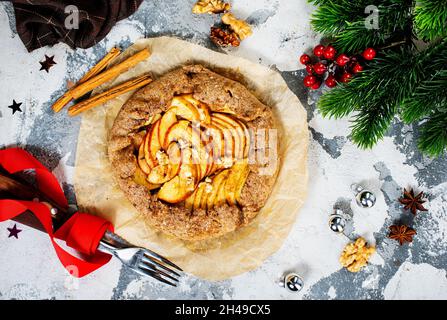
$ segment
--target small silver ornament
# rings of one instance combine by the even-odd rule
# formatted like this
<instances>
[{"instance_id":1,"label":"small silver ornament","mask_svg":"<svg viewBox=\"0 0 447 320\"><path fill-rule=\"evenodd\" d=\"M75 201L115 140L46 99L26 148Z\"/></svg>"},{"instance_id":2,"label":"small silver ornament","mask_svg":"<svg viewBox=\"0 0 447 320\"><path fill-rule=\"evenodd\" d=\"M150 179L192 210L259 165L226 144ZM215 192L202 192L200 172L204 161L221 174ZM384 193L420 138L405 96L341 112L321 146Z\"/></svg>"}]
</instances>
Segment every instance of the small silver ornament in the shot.
<instances>
[{"instance_id":1,"label":"small silver ornament","mask_svg":"<svg viewBox=\"0 0 447 320\"><path fill-rule=\"evenodd\" d=\"M344 218L342 213L341 210L337 209L336 209L334 214L332 214L329 218L329 226L332 231L337 233L341 233L344 231L346 224L346 219Z\"/></svg>"},{"instance_id":2,"label":"small silver ornament","mask_svg":"<svg viewBox=\"0 0 447 320\"><path fill-rule=\"evenodd\" d=\"M376 202L376 196L370 191L363 188L362 186L354 184L353 186L352 184L352 188L354 192L358 206L362 207L363 208L370 208L374 206Z\"/></svg>"},{"instance_id":3,"label":"small silver ornament","mask_svg":"<svg viewBox=\"0 0 447 320\"><path fill-rule=\"evenodd\" d=\"M293 292L297 292L301 291L304 285L303 279L297 274L295 273L288 273L282 277L279 284L281 287L285 287L288 291Z\"/></svg>"},{"instance_id":4,"label":"small silver ornament","mask_svg":"<svg viewBox=\"0 0 447 320\"><path fill-rule=\"evenodd\" d=\"M53 217L57 217L56 216L58 212L58 209L53 207L50 209L51 216L52 215Z\"/></svg>"}]
</instances>

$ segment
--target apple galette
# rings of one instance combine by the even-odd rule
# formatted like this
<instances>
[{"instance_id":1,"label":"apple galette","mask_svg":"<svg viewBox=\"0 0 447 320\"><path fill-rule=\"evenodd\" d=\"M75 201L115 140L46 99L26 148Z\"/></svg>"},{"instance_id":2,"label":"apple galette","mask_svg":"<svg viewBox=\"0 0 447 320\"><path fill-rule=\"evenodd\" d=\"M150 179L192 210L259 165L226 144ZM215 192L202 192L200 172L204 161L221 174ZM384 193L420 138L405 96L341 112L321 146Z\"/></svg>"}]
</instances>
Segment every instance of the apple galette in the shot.
<instances>
[{"instance_id":1,"label":"apple galette","mask_svg":"<svg viewBox=\"0 0 447 320\"><path fill-rule=\"evenodd\" d=\"M217 74L199 65L182 67L166 74L135 93L123 106L118 114L110 133L109 144L109 157L119 185L132 203L152 227L184 240L202 240L223 235L249 223L264 205L271 191L277 175L279 164L277 148L278 128L271 108L264 105L241 84Z\"/></svg>"}]
</instances>

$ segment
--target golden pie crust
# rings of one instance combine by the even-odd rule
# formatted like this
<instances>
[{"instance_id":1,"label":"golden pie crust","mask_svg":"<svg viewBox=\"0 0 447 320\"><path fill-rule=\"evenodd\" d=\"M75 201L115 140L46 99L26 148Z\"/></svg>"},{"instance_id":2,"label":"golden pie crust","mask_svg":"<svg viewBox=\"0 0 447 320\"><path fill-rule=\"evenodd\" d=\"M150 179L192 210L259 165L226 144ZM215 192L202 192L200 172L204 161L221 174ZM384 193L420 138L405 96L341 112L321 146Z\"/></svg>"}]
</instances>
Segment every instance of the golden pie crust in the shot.
<instances>
[{"instance_id":1,"label":"golden pie crust","mask_svg":"<svg viewBox=\"0 0 447 320\"><path fill-rule=\"evenodd\" d=\"M232 113L245 122L249 129L255 131L261 129L276 129L279 136L280 131L272 109L262 103L242 84L213 72L200 65L190 65L169 72L133 94L131 98L123 105L116 118L109 135L108 153L114 175L120 187L134 206L150 226L175 237L191 241L203 240L221 236L248 224L265 204L271 192L277 176L280 163L276 150L267 150L266 154L274 154L277 158L269 174L262 173L266 164L249 163L250 171L242 190L238 206L223 204L208 210L186 208L184 202L173 204L158 200L156 192L152 191L134 181L134 175L138 167L135 137L149 118L166 111L175 95L192 94L194 98L208 105L212 112L225 112Z\"/></svg>"}]
</instances>

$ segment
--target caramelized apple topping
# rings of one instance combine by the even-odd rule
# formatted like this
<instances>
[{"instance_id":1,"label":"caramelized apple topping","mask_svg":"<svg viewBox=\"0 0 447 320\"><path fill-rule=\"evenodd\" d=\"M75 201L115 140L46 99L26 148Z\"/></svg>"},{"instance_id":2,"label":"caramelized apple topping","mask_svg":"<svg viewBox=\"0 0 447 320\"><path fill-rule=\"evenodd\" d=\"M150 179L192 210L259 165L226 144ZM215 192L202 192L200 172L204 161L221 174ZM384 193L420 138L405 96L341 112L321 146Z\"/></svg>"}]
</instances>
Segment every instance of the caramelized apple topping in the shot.
<instances>
[{"instance_id":1,"label":"caramelized apple topping","mask_svg":"<svg viewBox=\"0 0 447 320\"><path fill-rule=\"evenodd\" d=\"M167 111L158 117L153 117L151 124L138 149L138 178L136 182L152 189L159 187L158 198L169 203L179 203L184 201L186 207L193 209L209 209L226 203L230 205L237 205L249 171L247 155L249 147L250 139L247 126L233 114L212 112L209 106L197 100L191 94L174 97Z\"/></svg>"}]
</instances>

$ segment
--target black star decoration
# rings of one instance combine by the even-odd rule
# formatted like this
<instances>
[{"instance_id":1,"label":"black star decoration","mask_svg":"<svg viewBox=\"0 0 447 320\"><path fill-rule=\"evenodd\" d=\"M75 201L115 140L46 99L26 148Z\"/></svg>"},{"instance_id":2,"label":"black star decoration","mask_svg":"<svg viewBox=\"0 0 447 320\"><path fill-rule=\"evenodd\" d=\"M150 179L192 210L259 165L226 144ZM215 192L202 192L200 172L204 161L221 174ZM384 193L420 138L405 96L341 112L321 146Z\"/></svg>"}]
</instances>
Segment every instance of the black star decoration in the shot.
<instances>
[{"instance_id":1,"label":"black star decoration","mask_svg":"<svg viewBox=\"0 0 447 320\"><path fill-rule=\"evenodd\" d=\"M50 68L56 64L57 64L54 60L54 55L50 57L46 55L45 54L45 59L44 61L40 61L41 66L40 70L44 70L48 73Z\"/></svg>"},{"instance_id":2,"label":"black star decoration","mask_svg":"<svg viewBox=\"0 0 447 320\"><path fill-rule=\"evenodd\" d=\"M12 109L12 113L15 114L15 112L22 112L21 108L19 107L23 104L22 103L18 103L14 100L13 99L13 104L7 107L11 109Z\"/></svg>"},{"instance_id":3,"label":"black star decoration","mask_svg":"<svg viewBox=\"0 0 447 320\"><path fill-rule=\"evenodd\" d=\"M16 224L13 224L15 225L11 228L7 228L7 229L10 233L8 237L9 238L14 236L17 240L18 238L18 233L22 231L23 230L18 229Z\"/></svg>"}]
</instances>

